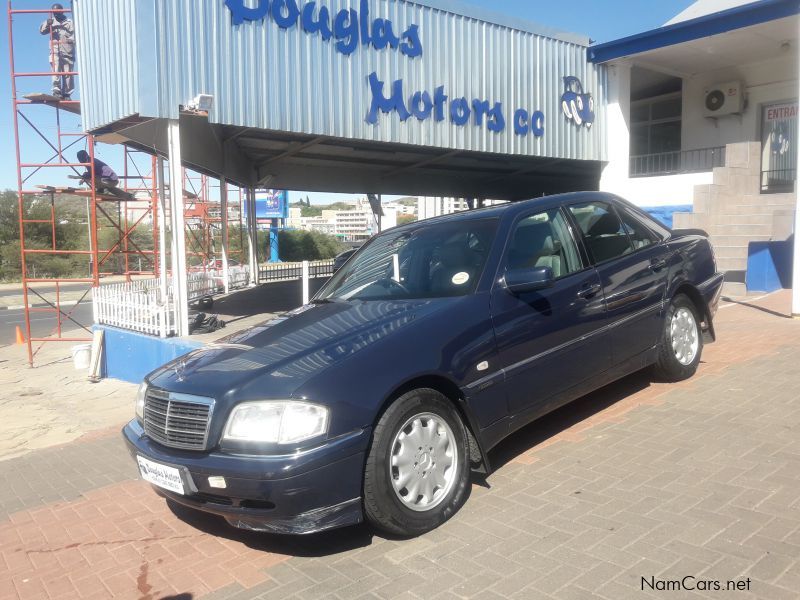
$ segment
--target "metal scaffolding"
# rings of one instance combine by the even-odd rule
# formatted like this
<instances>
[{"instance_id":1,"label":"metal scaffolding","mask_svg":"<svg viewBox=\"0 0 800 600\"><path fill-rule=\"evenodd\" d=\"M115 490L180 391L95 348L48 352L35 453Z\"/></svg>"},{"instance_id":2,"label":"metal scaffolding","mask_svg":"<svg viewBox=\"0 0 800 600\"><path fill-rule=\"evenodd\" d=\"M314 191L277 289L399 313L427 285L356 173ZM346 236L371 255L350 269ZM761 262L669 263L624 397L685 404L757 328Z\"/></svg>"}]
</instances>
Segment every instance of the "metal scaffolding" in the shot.
<instances>
[{"instance_id":1,"label":"metal scaffolding","mask_svg":"<svg viewBox=\"0 0 800 600\"><path fill-rule=\"evenodd\" d=\"M24 329L29 365L45 343L55 341L78 343L91 341L92 321L98 322L97 303L92 306L92 317L78 317L79 307L88 305L101 280L132 284L143 278L157 279L167 306L174 306L178 335L188 333L188 294L186 279L191 271L224 270L224 289L228 292L228 263L247 264L250 248L245 249L243 215L247 190L232 188L205 175L191 173L180 164L180 133L176 122L170 127L172 164L146 149L122 146L123 165L117 189L109 190L99 182L100 173L95 173L95 149L102 149L101 156L112 148L82 130L80 100L59 98L39 91L55 76L79 76L77 71L65 72L18 70L14 46L15 19L21 20L30 32L33 18L45 18L54 12L50 7L15 9L8 0L8 31L17 181L20 266L24 307ZM32 333L31 320L42 313L55 316L55 325L48 335ZM65 228L86 227L83 246L65 243ZM174 202L183 209L173 210L169 181L181 183L180 198ZM231 253L228 248L230 227L238 225L238 247ZM90 154L88 163L69 159L80 149ZM66 290L73 299L64 301ZM69 7L56 12L71 13ZM56 263L65 269L53 269Z\"/></svg>"}]
</instances>

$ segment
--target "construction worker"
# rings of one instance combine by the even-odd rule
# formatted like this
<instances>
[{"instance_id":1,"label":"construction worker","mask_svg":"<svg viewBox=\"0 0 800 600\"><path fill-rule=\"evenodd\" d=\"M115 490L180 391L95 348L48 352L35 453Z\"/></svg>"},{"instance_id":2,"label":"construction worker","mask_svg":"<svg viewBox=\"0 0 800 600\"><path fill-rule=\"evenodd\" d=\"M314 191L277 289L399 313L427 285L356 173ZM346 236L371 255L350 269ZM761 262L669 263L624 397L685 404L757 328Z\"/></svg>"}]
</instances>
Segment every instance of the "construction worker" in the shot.
<instances>
[{"instance_id":1,"label":"construction worker","mask_svg":"<svg viewBox=\"0 0 800 600\"><path fill-rule=\"evenodd\" d=\"M39 26L41 35L50 35L50 65L53 73L66 73L74 71L75 57L75 42L73 21L67 17L62 4L54 3L51 7L51 16ZM59 99L70 100L74 89L74 76L54 74L52 78L52 95Z\"/></svg>"},{"instance_id":2,"label":"construction worker","mask_svg":"<svg viewBox=\"0 0 800 600\"><path fill-rule=\"evenodd\" d=\"M105 163L97 158L94 158L93 164L94 168L94 173L95 187L98 192L108 191L113 193L113 190L117 188L119 181L117 174ZM77 154L78 162L86 164L92 163L89 153L84 150L80 150ZM92 169L87 167L86 171L81 175L81 179L85 184L90 186L92 183Z\"/></svg>"}]
</instances>

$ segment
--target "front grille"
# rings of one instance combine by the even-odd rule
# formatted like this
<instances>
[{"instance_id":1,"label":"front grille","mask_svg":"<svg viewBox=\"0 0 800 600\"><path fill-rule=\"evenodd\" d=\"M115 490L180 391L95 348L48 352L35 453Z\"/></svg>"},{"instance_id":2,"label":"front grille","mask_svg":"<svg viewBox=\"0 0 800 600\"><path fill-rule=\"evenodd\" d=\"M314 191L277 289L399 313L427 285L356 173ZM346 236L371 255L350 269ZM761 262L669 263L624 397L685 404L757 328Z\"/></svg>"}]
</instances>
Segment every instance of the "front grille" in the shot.
<instances>
[{"instance_id":1,"label":"front grille","mask_svg":"<svg viewBox=\"0 0 800 600\"><path fill-rule=\"evenodd\" d=\"M205 450L207 446L208 431L214 404L214 399L167 392L162 390L148 389L144 409L144 431L150 438L166 446L183 449Z\"/></svg>"}]
</instances>

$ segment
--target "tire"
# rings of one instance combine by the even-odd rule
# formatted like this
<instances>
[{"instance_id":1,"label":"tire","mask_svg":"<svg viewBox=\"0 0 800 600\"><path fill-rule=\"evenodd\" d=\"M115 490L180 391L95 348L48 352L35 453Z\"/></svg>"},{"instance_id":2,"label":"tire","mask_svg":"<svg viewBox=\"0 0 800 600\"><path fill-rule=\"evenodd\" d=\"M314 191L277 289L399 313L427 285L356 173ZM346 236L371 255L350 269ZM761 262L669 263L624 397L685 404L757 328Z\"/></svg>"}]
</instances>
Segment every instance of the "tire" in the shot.
<instances>
[{"instance_id":1,"label":"tire","mask_svg":"<svg viewBox=\"0 0 800 600\"><path fill-rule=\"evenodd\" d=\"M466 430L458 412L446 397L433 389L417 389L402 395L388 407L377 423L366 462L364 478L364 505L366 518L374 527L390 534L408 537L420 535L437 528L455 514L465 501L469 482L469 458Z\"/></svg>"},{"instance_id":2,"label":"tire","mask_svg":"<svg viewBox=\"0 0 800 600\"><path fill-rule=\"evenodd\" d=\"M657 379L668 382L677 382L693 377L700 363L703 346L702 332L700 328L701 319L698 315L697 307L685 294L678 294L672 300L666 312L659 347L658 358L654 368L654 373Z\"/></svg>"}]
</instances>

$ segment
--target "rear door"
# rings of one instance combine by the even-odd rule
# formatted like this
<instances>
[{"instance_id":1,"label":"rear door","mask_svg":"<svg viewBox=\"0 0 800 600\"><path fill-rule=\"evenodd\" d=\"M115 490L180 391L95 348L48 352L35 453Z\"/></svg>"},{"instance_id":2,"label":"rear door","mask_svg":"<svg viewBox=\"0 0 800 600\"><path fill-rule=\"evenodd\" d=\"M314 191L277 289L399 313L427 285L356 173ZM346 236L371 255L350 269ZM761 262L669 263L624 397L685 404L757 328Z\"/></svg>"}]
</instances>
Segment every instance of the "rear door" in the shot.
<instances>
[{"instance_id":1,"label":"rear door","mask_svg":"<svg viewBox=\"0 0 800 600\"><path fill-rule=\"evenodd\" d=\"M620 364L654 347L658 341L663 319L663 302L665 296L669 257L669 251L657 233L651 230L634 213L605 201L591 201L569 205L569 210L583 235L586 248L593 259L603 287L609 324L609 334L614 364Z\"/></svg>"},{"instance_id":2,"label":"rear door","mask_svg":"<svg viewBox=\"0 0 800 600\"><path fill-rule=\"evenodd\" d=\"M540 209L520 216L512 227L508 246L500 266L502 276L507 270L519 268L552 267L556 279L552 288L512 295L504 286L499 276L492 291L492 315L498 351L498 368L506 370L505 384L511 414L527 413L531 418L548 411L555 396L610 367L610 357L603 331L605 320L603 296L598 273L582 255L566 213L559 206L548 210Z\"/></svg>"}]
</instances>

